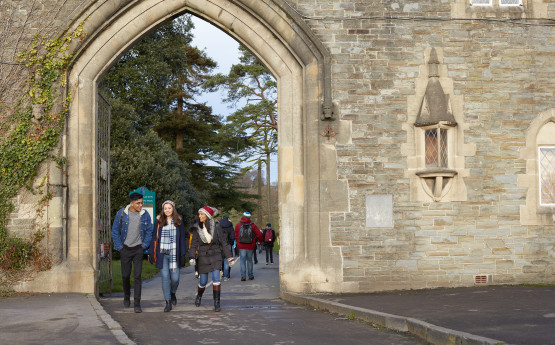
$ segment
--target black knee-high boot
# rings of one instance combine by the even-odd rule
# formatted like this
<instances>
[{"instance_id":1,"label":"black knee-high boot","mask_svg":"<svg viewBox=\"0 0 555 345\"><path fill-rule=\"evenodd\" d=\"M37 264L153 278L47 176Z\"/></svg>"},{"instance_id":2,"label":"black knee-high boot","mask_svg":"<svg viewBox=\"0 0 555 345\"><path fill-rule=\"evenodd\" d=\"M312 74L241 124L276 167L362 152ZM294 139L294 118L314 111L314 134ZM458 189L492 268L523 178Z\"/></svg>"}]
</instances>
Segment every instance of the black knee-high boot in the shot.
<instances>
[{"instance_id":1,"label":"black knee-high boot","mask_svg":"<svg viewBox=\"0 0 555 345\"><path fill-rule=\"evenodd\" d=\"M214 305L214 309L217 313L218 312L221 310L220 305L220 299L221 285L213 285L213 289Z\"/></svg>"},{"instance_id":2,"label":"black knee-high boot","mask_svg":"<svg viewBox=\"0 0 555 345\"><path fill-rule=\"evenodd\" d=\"M199 307L201 304L201 302L202 296L205 290L205 287L202 287L198 286L198 290L197 295L195 301L195 306Z\"/></svg>"}]
</instances>

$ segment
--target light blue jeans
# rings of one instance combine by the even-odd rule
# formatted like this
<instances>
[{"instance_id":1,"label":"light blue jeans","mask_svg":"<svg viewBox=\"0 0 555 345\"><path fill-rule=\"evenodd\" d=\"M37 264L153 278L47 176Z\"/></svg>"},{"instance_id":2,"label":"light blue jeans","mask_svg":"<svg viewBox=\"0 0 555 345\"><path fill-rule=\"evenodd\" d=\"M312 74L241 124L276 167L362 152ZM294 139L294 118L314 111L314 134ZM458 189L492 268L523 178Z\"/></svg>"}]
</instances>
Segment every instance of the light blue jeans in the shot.
<instances>
[{"instance_id":1,"label":"light blue jeans","mask_svg":"<svg viewBox=\"0 0 555 345\"><path fill-rule=\"evenodd\" d=\"M180 271L179 267L174 270L170 271L169 266L169 256L164 254L163 259L163 267L161 271L162 283L162 287L165 300L169 301L171 297L170 293L176 293L179 283L180 275Z\"/></svg>"},{"instance_id":2,"label":"light blue jeans","mask_svg":"<svg viewBox=\"0 0 555 345\"><path fill-rule=\"evenodd\" d=\"M220 285L220 270L215 270L211 272L211 273L213 285ZM206 287L206 286L208 282L208 274L210 273L203 273L199 275L200 282L199 280L199 285L201 288Z\"/></svg>"},{"instance_id":3,"label":"light blue jeans","mask_svg":"<svg viewBox=\"0 0 555 345\"><path fill-rule=\"evenodd\" d=\"M231 266L230 268L229 263L227 259L225 257L223 260L223 277L230 277L230 272ZM230 248L233 254L233 249L230 245Z\"/></svg>"},{"instance_id":4,"label":"light blue jeans","mask_svg":"<svg viewBox=\"0 0 555 345\"><path fill-rule=\"evenodd\" d=\"M228 277L230 273L230 268L229 263L227 259L223 259L223 277Z\"/></svg>"},{"instance_id":5,"label":"light blue jeans","mask_svg":"<svg viewBox=\"0 0 555 345\"><path fill-rule=\"evenodd\" d=\"M246 273L248 269L248 275L249 279L254 277L253 270L253 250L247 249L240 249L239 251L240 255L240 259L241 277L247 277Z\"/></svg>"}]
</instances>

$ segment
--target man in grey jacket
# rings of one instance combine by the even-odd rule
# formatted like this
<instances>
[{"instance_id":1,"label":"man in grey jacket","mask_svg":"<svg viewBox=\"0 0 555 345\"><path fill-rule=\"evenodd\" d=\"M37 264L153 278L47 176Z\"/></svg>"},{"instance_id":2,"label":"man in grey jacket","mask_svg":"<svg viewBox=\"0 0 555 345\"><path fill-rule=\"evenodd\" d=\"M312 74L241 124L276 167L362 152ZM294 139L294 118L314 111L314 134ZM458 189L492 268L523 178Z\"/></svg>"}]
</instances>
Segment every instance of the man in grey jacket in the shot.
<instances>
[{"instance_id":1,"label":"man in grey jacket","mask_svg":"<svg viewBox=\"0 0 555 345\"><path fill-rule=\"evenodd\" d=\"M140 305L142 280L141 279L142 265L144 250L148 249L151 241L153 228L151 218L148 212L143 209L143 195L135 192L129 195L130 204L119 210L116 214L113 224L111 233L114 245L114 249L120 252L121 262L121 271L124 294L124 307L130 307L130 278L132 266L134 273L134 312L141 314L142 310Z\"/></svg>"}]
</instances>

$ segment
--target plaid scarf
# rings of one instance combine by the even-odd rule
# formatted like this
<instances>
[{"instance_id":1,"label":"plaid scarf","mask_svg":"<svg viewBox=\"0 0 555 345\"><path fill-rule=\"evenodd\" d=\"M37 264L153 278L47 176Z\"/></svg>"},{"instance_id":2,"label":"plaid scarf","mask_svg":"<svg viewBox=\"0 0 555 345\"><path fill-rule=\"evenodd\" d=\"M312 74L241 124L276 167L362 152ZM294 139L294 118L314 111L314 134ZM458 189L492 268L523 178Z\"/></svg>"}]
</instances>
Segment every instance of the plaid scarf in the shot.
<instances>
[{"instance_id":1,"label":"plaid scarf","mask_svg":"<svg viewBox=\"0 0 555 345\"><path fill-rule=\"evenodd\" d=\"M176 229L174 225L173 218L171 223L163 227L161 231L160 242L160 252L168 256L169 260L169 269L173 270L177 269L176 240Z\"/></svg>"}]
</instances>

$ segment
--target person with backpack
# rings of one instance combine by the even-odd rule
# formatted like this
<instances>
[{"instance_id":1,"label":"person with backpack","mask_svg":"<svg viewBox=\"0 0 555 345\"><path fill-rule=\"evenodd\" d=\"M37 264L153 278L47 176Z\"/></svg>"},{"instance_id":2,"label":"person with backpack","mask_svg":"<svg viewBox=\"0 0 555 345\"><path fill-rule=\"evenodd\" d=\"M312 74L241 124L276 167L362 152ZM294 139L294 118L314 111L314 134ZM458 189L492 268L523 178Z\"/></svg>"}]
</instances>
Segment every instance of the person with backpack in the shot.
<instances>
[{"instance_id":1,"label":"person with backpack","mask_svg":"<svg viewBox=\"0 0 555 345\"><path fill-rule=\"evenodd\" d=\"M253 250L255 250L256 244L258 242L262 242L262 233L258 227L250 220L251 214L248 212L244 212L239 223L235 226L235 236L239 250L240 257L241 281L246 281L247 273L249 280L254 280L253 267Z\"/></svg>"},{"instance_id":2,"label":"person with backpack","mask_svg":"<svg viewBox=\"0 0 555 345\"><path fill-rule=\"evenodd\" d=\"M227 242L233 254L233 245L235 240L235 236L233 223L229 219L230 215L226 212L224 212L220 221L220 225L224 234L227 239ZM231 268L227 260L223 260L223 281L228 281L230 278L230 272Z\"/></svg>"},{"instance_id":3,"label":"person with backpack","mask_svg":"<svg viewBox=\"0 0 555 345\"><path fill-rule=\"evenodd\" d=\"M263 232L263 236L264 240L263 244L266 252L266 265L271 264L273 264L273 248L275 240L275 231L271 228L271 223L267 223L267 225Z\"/></svg>"},{"instance_id":4,"label":"person with backpack","mask_svg":"<svg viewBox=\"0 0 555 345\"><path fill-rule=\"evenodd\" d=\"M218 209L208 206L204 206L198 210L199 221L198 225L194 230L190 249L188 253L190 260L190 265L194 267L198 259L199 282L196 297L194 302L196 307L200 307L202 297L209 279L208 275L211 275L213 286L214 311L218 312L221 310L220 305L221 284L220 277L220 270L225 256L231 268L234 264L234 259L229 245L220 225L219 221L215 221L214 217L218 214Z\"/></svg>"}]
</instances>

